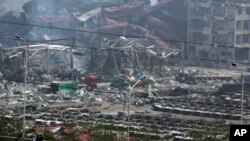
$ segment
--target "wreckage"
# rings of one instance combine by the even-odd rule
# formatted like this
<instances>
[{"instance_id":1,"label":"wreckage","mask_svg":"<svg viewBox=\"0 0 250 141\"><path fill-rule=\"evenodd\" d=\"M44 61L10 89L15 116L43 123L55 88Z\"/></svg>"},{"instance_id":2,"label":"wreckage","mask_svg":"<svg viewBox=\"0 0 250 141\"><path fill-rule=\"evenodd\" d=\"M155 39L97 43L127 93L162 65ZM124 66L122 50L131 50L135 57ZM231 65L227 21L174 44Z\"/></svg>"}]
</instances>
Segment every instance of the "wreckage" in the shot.
<instances>
[{"instance_id":1,"label":"wreckage","mask_svg":"<svg viewBox=\"0 0 250 141\"><path fill-rule=\"evenodd\" d=\"M36 24L52 25L60 27L62 22L65 27L73 27L80 30L69 29L58 32L51 28L43 30L39 27L25 27L19 33L29 42L28 46L17 46L3 42L0 52L0 75L1 83L0 87L3 109L11 109L20 114L22 113L24 100L27 100L27 111L30 122L30 127L56 123L60 124L76 122L85 129L86 124L92 124L99 120L105 121L105 124L115 123L121 129L125 128L126 114L126 104L131 104L131 125L139 128L157 126L159 131L168 133L172 138L175 133L181 134L184 130L184 137L190 129L199 128L203 125L208 126L214 119L239 121L239 102L240 82L229 95L227 91L229 86L225 83L230 81L235 82L231 76L219 76L216 69L213 73L198 71L204 68L183 68L183 63L185 51L182 43L171 43L167 39L179 40L185 39L182 28L177 27L181 25L185 28L185 23L180 16L172 15L168 10L176 0L145 1L139 0L127 2L118 2L114 4L110 2L101 2L101 6L83 1L75 5L73 9L64 7L51 1L47 3L34 0L35 3L25 5L24 12L27 21L32 21L37 17L40 21ZM28 58L28 76L27 91L23 91L23 83L17 83L24 80L25 58L26 54ZM139 83L132 91L130 87L137 83L139 77L143 72L148 78ZM246 114L250 114L249 105L249 100L244 100ZM206 124L195 119L209 118ZM185 115L196 117L192 120L185 119ZM12 115L9 111L5 111L7 116ZM46 12L46 5L52 8ZM131 95L131 102L128 101L127 97ZM71 2L63 0L62 4ZM27 93L27 99L22 94ZM225 125L223 120L219 125Z\"/></svg>"},{"instance_id":2,"label":"wreckage","mask_svg":"<svg viewBox=\"0 0 250 141\"><path fill-rule=\"evenodd\" d=\"M38 24L60 26L70 26L80 28L87 31L82 34L81 32L59 31L55 31L51 29L42 29L38 27L23 26L21 30L17 29L17 33L24 37L34 40L46 40L46 43L55 38L63 40L65 37L72 36L76 43L74 49L78 48L80 54L84 55L84 58L72 57L70 49L67 44L60 46L60 43L56 42L52 45L46 44L30 45L29 50L29 72L29 76L42 76L45 72L49 74L57 74L63 76L72 75L73 71L81 67L72 67L72 60L76 60L77 64L81 64L85 72L96 72L111 75L116 75L122 73L138 73L146 71L161 70L172 55L176 58L180 58L180 52L184 51L183 46L169 43L168 41L156 40L160 38L177 39L181 38L179 33L175 34L174 30L178 28L172 23L155 13L159 12L159 9L163 10L171 4L171 0L164 0L157 2L137 0L130 3L116 2L115 6L113 1L97 2L79 2L69 3L63 0L61 5L56 5L56 0L48 3L34 0L23 5L22 17L24 21ZM8 79L21 81L23 73L24 49L22 46L17 48L1 48L1 65L7 69L0 70L5 74ZM58 10L51 9L50 11L45 11L45 6L50 7L56 7ZM68 5L75 5L75 9L63 7L63 4ZM1 46L9 46L8 42ZM38 23L35 19L40 19ZM132 37L142 37L140 39ZM10 25L9 28L14 25ZM14 46L12 42L11 46ZM15 62L8 65L11 62Z\"/></svg>"},{"instance_id":3,"label":"wreckage","mask_svg":"<svg viewBox=\"0 0 250 141\"><path fill-rule=\"evenodd\" d=\"M67 78L67 76L72 76L74 69L74 63L73 59L74 55L81 55L81 53L69 46L56 45L48 44L38 44L34 45L28 45L28 80L31 81L37 81L39 76L40 81L46 79L45 75L53 75L56 77L63 77ZM1 58L0 56L1 62L1 66L2 66L0 71L2 72L4 77L9 80L22 81L24 76L24 71L25 49L27 46L19 46L21 47L0 48Z\"/></svg>"}]
</instances>

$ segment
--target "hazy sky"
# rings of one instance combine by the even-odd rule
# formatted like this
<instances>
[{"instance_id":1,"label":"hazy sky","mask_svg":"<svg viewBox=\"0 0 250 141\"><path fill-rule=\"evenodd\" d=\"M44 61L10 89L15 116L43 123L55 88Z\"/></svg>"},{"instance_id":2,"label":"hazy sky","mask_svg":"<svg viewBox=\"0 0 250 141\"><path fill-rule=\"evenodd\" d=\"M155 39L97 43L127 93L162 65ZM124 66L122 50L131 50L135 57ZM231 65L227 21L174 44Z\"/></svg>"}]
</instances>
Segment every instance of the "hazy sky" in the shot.
<instances>
[{"instance_id":1,"label":"hazy sky","mask_svg":"<svg viewBox=\"0 0 250 141\"><path fill-rule=\"evenodd\" d=\"M22 9L23 4L31 0L0 0L0 16L1 16L10 11L11 11L16 15L18 16L20 13L20 12L24 11Z\"/></svg>"}]
</instances>

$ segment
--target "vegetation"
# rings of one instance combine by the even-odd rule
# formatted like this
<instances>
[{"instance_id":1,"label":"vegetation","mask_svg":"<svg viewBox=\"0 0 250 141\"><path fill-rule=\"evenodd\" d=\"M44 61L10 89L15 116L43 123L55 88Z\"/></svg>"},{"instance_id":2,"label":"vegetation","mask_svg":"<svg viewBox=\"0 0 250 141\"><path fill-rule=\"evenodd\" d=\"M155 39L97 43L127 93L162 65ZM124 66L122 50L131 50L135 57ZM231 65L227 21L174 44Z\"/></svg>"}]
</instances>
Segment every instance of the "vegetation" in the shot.
<instances>
[{"instance_id":1,"label":"vegetation","mask_svg":"<svg viewBox=\"0 0 250 141\"><path fill-rule=\"evenodd\" d=\"M110 125L112 126L108 125L98 124L97 125L91 128L90 127L90 131L91 141L100 141L98 140L107 141L111 141L115 139L115 134L113 133L112 127L114 127L113 129L115 129L115 127L114 126Z\"/></svg>"},{"instance_id":2,"label":"vegetation","mask_svg":"<svg viewBox=\"0 0 250 141\"><path fill-rule=\"evenodd\" d=\"M196 130L194 129L189 131L189 136L193 138L196 141L223 141L223 140L225 141L229 140L229 133L228 129L220 127L217 126L217 125L213 125L210 127L203 127L202 129ZM223 137L222 139L220 138L216 138L217 135L222 135Z\"/></svg>"},{"instance_id":3,"label":"vegetation","mask_svg":"<svg viewBox=\"0 0 250 141\"><path fill-rule=\"evenodd\" d=\"M112 141L118 139L118 137L120 137L119 139L123 138L126 136L126 132L127 130L122 127L118 127L111 124L112 125L109 125L100 123L95 126L91 128L90 128L89 132L90 130L91 141L97 141L101 140L106 141ZM163 139L160 139L159 134L156 129L151 128L147 128L137 129L131 127L130 130L130 137L135 139L137 141L158 141L160 140L165 141L169 140L167 138ZM147 132L144 134L142 134L142 132ZM147 133L152 133L152 135L151 135Z\"/></svg>"},{"instance_id":4,"label":"vegetation","mask_svg":"<svg viewBox=\"0 0 250 141\"><path fill-rule=\"evenodd\" d=\"M44 140L55 141L56 140L55 135L54 133L49 131L45 131L43 134L43 136Z\"/></svg>"},{"instance_id":5,"label":"vegetation","mask_svg":"<svg viewBox=\"0 0 250 141\"><path fill-rule=\"evenodd\" d=\"M63 133L63 140L68 141L66 140L73 141L78 141L78 137L79 133L78 130L74 129L71 133Z\"/></svg>"},{"instance_id":6,"label":"vegetation","mask_svg":"<svg viewBox=\"0 0 250 141\"><path fill-rule=\"evenodd\" d=\"M113 124L106 124L102 121L98 121L97 124L93 125L94 124L89 124L87 128L88 128L89 132L91 138L89 139L92 141L109 141L118 140L116 139L124 140L126 136L126 128L122 127L118 127ZM188 136L192 137L195 141L224 141L229 140L229 135L228 128L224 127L220 127L217 125L212 125L205 127L201 127L198 131L197 129L193 129L189 131ZM22 133L22 120L19 118L15 117L11 118L11 117L8 118L0 115L0 135L5 136L21 137ZM167 136L166 138L162 139L157 135L161 135L158 131L156 126L152 126L150 127L144 127L139 129L131 127L130 130L130 137L135 139L137 141L166 141L170 138ZM63 139L65 140L69 140L74 141L78 139L77 136L78 138L79 133L77 129L70 133L65 134L67 133L62 134ZM47 140L54 141L57 139L56 138L55 134L49 131L45 131L43 134L44 139ZM74 127L77 125L75 123L71 125ZM218 138L218 135L221 135L222 138ZM36 131L31 131L34 132Z\"/></svg>"},{"instance_id":7,"label":"vegetation","mask_svg":"<svg viewBox=\"0 0 250 141\"><path fill-rule=\"evenodd\" d=\"M2 115L0 115L0 135L4 136L8 136L21 137L22 133L22 120L16 117L8 118L7 118Z\"/></svg>"}]
</instances>

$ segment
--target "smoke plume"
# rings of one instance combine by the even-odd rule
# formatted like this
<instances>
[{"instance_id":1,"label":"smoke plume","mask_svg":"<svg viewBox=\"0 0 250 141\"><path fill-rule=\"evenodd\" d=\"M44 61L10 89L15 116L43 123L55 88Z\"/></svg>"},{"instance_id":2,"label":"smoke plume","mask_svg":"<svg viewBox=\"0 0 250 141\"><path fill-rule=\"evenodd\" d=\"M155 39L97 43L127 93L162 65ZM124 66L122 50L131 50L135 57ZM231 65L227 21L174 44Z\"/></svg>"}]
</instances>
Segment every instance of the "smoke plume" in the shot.
<instances>
[{"instance_id":1,"label":"smoke plume","mask_svg":"<svg viewBox=\"0 0 250 141\"><path fill-rule=\"evenodd\" d=\"M21 12L23 12L22 6L27 2L31 0L0 0L0 16L2 16L9 12L14 12L12 13L16 16L19 16Z\"/></svg>"}]
</instances>

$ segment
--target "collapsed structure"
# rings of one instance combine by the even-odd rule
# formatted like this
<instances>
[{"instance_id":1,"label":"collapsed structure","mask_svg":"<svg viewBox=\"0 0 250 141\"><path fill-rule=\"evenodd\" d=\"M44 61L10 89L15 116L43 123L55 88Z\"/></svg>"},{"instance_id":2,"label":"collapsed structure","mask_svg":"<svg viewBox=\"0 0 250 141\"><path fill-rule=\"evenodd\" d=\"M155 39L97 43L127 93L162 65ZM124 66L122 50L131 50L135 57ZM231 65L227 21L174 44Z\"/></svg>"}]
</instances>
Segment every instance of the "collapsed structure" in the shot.
<instances>
[{"instance_id":1,"label":"collapsed structure","mask_svg":"<svg viewBox=\"0 0 250 141\"><path fill-rule=\"evenodd\" d=\"M134 132L145 127L157 126L156 135L150 131L135 134L148 134L162 138L167 137L175 138L177 134L184 138L190 139L187 134L193 128L201 129L201 126L209 127L211 122L226 127L228 123L237 123L240 118L240 94L242 84L248 86L249 84L241 83L239 72L228 70L222 70L223 74L216 69L183 67L193 61L188 62L188 58L199 59L209 58L214 60L219 55L219 59L232 60L237 58L233 47L221 51L219 47L215 51L211 46L202 44L222 44L227 37L230 41L226 44L234 46L232 38L237 35L241 35L243 31L236 30L232 32L233 26L228 32L224 32L224 23L238 23L238 18L249 19L238 15L233 18L229 16L230 6L248 7L237 3L228 3L221 5L216 1L151 0L146 1L142 0L121 1L109 0L100 2L92 0L86 1L77 0L72 3L68 0L63 0L57 5L58 0L50 1L33 0L23 6L22 20L28 23L34 23L46 26L45 30L38 26L25 26L21 29L8 25L6 31L2 33L4 37L6 32L15 31L27 40L27 46L21 46L20 42L2 41L0 51L0 80L1 104L2 109L7 116L20 115L23 109L22 104L27 99L27 114L28 120L27 125L30 129L36 125L38 129L55 123L59 125L52 132L61 133L57 130L65 128L62 124L75 123L84 129L87 124L91 125L101 121L103 125L113 124L120 130L124 130L126 118L126 103L131 104L131 122ZM24 61L28 55L28 78L27 91L23 91L22 83L16 83L24 80ZM249 96L245 95L246 100L242 101L246 108L243 114L250 115L250 101ZM148 76L146 81L138 83L137 87L132 91L130 86L135 85L142 72ZM194 46L181 42L187 38L189 42L200 42ZM52 26L64 27L68 29L56 29ZM249 89L245 89L244 93L249 93ZM175 9L180 5L180 11ZM131 101L126 100L131 95ZM190 14L186 15L187 8ZM4 109L13 110L13 113ZM22 95L27 93L27 98ZM217 6L221 7L217 12ZM225 10L225 14L219 10ZM219 31L216 34L213 30ZM190 121L190 117L195 118ZM199 121L208 120L209 122ZM200 10L204 12L196 12Z\"/></svg>"},{"instance_id":2,"label":"collapsed structure","mask_svg":"<svg viewBox=\"0 0 250 141\"><path fill-rule=\"evenodd\" d=\"M49 75L55 74L55 77L63 77L67 78L67 76L71 76L72 79L72 74L74 63L73 57L76 55L81 55L81 53L77 51L72 47L59 45L43 44L35 44L37 45L22 46L18 47L6 48L0 48L1 58L0 56L1 61L0 63L2 67L0 69L6 79L11 80L19 81L23 81L24 73L24 68L25 52L26 54L25 48L28 48L27 56L29 73L28 78L31 81L42 82L43 79L46 79L44 75L46 74Z\"/></svg>"},{"instance_id":3,"label":"collapsed structure","mask_svg":"<svg viewBox=\"0 0 250 141\"><path fill-rule=\"evenodd\" d=\"M22 17L25 22L49 26L51 25L61 27L73 27L86 30L86 32L72 32L68 30L60 30L60 31L49 28L45 28L25 26L22 29L18 30L18 34L30 40L45 40L46 43L57 45L71 46L80 51L85 57L83 62L83 58L73 57L74 61L82 66L88 66L81 70L96 72L106 71L104 72L110 75L118 74L126 69L133 69L134 72L140 72L146 70L152 71L157 67L160 71L164 63L168 62L168 56L176 56L181 57L180 52L184 51L182 44L175 44L162 40L157 40L162 38L175 40L180 39L185 39L182 33L186 32L178 29L178 25L185 25L185 20L179 20L182 18L174 15L172 18L166 10L170 5L182 4L182 1L174 2L170 0L163 0L158 2L148 1L131 1L131 3L117 2L117 5L110 5L113 1L102 2L94 4L91 2L76 2L69 4L69 1L64 1L59 5L56 4L58 0L47 2L42 2L34 0L25 4L23 7ZM10 45L14 46L16 45L9 41L7 42L3 42L2 46L5 47ZM31 46L38 46L42 48L47 45L41 45L30 42ZM75 65L70 67L71 71L80 67ZM52 62L53 58L49 57L47 62L48 63ZM74 37L73 44L68 38ZM68 7L70 5L74 5L75 9ZM172 21L165 17L171 17ZM16 25L8 25L9 28ZM72 61L72 57L67 59ZM160 13L166 16L161 16ZM66 62L65 59L60 58ZM48 11L44 9L50 9ZM55 60L60 60L59 58Z\"/></svg>"}]
</instances>

